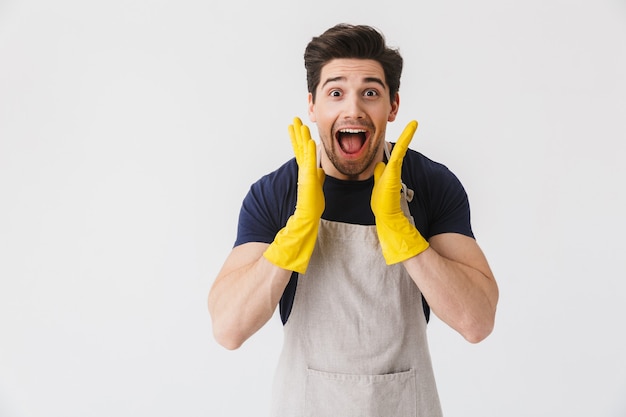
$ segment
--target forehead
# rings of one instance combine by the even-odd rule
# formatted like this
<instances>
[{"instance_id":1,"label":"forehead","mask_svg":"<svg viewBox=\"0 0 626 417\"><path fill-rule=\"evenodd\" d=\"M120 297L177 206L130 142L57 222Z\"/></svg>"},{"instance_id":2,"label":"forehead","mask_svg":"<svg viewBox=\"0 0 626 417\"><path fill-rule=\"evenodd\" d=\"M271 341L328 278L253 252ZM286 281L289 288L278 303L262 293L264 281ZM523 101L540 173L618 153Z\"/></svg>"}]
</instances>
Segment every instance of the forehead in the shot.
<instances>
[{"instance_id":1,"label":"forehead","mask_svg":"<svg viewBox=\"0 0 626 417\"><path fill-rule=\"evenodd\" d=\"M358 82L367 82L371 79L379 79L386 84L385 80L384 71L381 64L377 61L368 59L349 59L344 58L331 60L322 67L320 78L320 86L323 86L326 82L330 80Z\"/></svg>"}]
</instances>

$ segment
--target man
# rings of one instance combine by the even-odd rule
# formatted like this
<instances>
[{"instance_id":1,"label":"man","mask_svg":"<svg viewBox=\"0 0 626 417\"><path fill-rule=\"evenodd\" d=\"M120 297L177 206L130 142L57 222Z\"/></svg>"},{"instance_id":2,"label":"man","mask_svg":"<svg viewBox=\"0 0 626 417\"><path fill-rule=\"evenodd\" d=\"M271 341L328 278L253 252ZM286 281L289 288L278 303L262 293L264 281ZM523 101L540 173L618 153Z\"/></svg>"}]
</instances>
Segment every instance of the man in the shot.
<instances>
[{"instance_id":1,"label":"man","mask_svg":"<svg viewBox=\"0 0 626 417\"><path fill-rule=\"evenodd\" d=\"M447 168L408 148L418 123L411 121L395 144L385 142L386 124L396 119L400 102L398 93L403 60L397 51L386 46L382 34L372 27L339 24L311 40L304 54L307 73L309 119L317 125L320 138L319 150L297 117L289 129L296 158L253 184L241 208L237 240L208 294L215 339L226 348L236 349L269 320L278 304L286 335L275 378L271 416L429 416L440 416L441 412L427 344L426 327L430 311L473 343L483 340L493 329L498 294L497 286L487 261L472 235L468 199L460 182Z\"/></svg>"}]
</instances>

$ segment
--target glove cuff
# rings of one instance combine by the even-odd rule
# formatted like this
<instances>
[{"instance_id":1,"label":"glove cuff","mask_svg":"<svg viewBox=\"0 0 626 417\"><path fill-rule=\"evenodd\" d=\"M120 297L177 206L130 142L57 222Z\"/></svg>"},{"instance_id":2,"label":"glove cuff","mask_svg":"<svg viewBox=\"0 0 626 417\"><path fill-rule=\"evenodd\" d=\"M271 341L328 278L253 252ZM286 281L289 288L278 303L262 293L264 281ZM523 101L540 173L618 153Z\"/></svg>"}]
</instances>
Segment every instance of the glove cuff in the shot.
<instances>
[{"instance_id":1,"label":"glove cuff","mask_svg":"<svg viewBox=\"0 0 626 417\"><path fill-rule=\"evenodd\" d=\"M273 264L287 270L291 270L301 274L305 274L315 246L319 227L319 220L304 221L292 215L285 227L278 232L274 240L262 255Z\"/></svg>"},{"instance_id":2,"label":"glove cuff","mask_svg":"<svg viewBox=\"0 0 626 417\"><path fill-rule=\"evenodd\" d=\"M403 216L404 220L400 222L395 222L391 224L377 221L376 228L380 243L382 252L387 265L399 263L419 254L428 248L429 244L415 227Z\"/></svg>"}]
</instances>

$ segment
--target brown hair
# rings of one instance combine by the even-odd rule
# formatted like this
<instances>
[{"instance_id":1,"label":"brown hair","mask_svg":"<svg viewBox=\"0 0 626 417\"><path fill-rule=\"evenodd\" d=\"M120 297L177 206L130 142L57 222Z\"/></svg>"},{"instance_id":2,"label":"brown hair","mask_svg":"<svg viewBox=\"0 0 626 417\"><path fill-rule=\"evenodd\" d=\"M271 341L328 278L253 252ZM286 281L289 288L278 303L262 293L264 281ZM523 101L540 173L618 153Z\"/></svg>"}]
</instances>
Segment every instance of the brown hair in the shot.
<instances>
[{"instance_id":1,"label":"brown hair","mask_svg":"<svg viewBox=\"0 0 626 417\"><path fill-rule=\"evenodd\" d=\"M312 39L305 49L304 58L307 75L307 84L308 90L312 95L313 102L315 102L316 89L320 81L322 67L333 59L344 58L371 59L380 63L384 72L385 80L389 87L392 102L400 86L400 80L403 64L403 60L398 50L386 46L383 34L373 27L362 25L353 25L341 23L327 30L321 35Z\"/></svg>"}]
</instances>

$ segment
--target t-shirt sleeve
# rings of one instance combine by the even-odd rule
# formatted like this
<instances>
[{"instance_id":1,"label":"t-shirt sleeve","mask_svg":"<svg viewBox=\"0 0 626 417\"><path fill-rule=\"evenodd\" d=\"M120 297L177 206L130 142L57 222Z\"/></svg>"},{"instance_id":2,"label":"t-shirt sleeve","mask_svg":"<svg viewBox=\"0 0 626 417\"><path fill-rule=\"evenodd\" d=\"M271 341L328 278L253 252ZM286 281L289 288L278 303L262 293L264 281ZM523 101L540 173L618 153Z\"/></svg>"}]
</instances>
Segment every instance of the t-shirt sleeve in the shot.
<instances>
[{"instance_id":1,"label":"t-shirt sleeve","mask_svg":"<svg viewBox=\"0 0 626 417\"><path fill-rule=\"evenodd\" d=\"M470 209L468 197L462 184L454 173L441 163L431 160L418 152L409 150L403 165L403 180L408 181L407 185L415 191L414 199L409 205L417 227L426 239L441 233L458 233L474 238L470 218Z\"/></svg>"},{"instance_id":2,"label":"t-shirt sleeve","mask_svg":"<svg viewBox=\"0 0 626 417\"><path fill-rule=\"evenodd\" d=\"M277 170L263 177L253 184L244 198L240 211L236 238L234 246L238 246L242 244L252 242L271 243L279 230L283 228L287 220L295 209L295 202L297 186L297 166L294 158Z\"/></svg>"},{"instance_id":3,"label":"t-shirt sleeve","mask_svg":"<svg viewBox=\"0 0 626 417\"><path fill-rule=\"evenodd\" d=\"M462 184L455 174L445 167L441 166L439 170L440 180L437 187L433 191L435 196L431 210L430 236L444 233L459 233L473 238L474 236L471 226L470 207L467 194Z\"/></svg>"}]
</instances>

